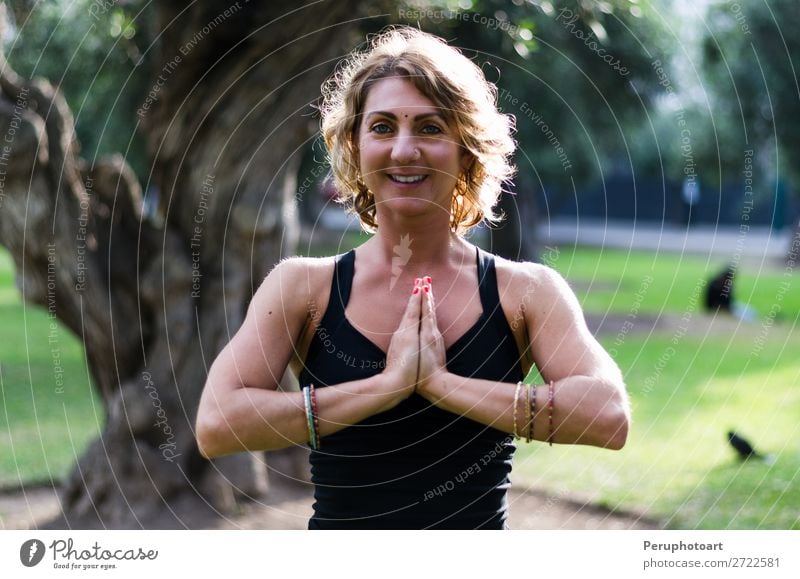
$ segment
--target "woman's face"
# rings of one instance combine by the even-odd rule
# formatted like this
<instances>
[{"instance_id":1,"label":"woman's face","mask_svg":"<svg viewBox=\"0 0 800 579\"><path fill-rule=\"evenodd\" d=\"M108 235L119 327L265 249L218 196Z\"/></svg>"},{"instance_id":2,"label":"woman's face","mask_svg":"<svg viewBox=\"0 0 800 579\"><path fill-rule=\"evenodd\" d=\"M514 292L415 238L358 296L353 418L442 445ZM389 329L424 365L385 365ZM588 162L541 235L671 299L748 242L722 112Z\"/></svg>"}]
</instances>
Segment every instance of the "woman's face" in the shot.
<instances>
[{"instance_id":1,"label":"woman's face","mask_svg":"<svg viewBox=\"0 0 800 579\"><path fill-rule=\"evenodd\" d=\"M443 111L408 81L399 77L391 77L379 81L370 88L364 106L358 136L359 160L362 179L374 195L378 214L388 211L402 214L407 217L433 212L449 217L452 195L461 171L467 167L469 155L465 154L454 128L447 124Z\"/></svg>"}]
</instances>

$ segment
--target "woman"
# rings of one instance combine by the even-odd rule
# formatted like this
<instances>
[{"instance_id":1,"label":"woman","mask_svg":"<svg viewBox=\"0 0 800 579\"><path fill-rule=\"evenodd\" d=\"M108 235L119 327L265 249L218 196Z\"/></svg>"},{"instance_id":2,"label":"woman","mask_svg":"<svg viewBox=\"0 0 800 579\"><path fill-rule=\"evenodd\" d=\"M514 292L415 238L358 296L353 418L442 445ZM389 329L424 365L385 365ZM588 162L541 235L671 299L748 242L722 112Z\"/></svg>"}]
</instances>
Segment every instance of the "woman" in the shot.
<instances>
[{"instance_id":1,"label":"woman","mask_svg":"<svg viewBox=\"0 0 800 579\"><path fill-rule=\"evenodd\" d=\"M507 160L513 150L512 119L497 112L495 89L472 62L437 38L405 27L375 37L369 52L353 56L325 87L323 130L337 187L373 237L349 253L329 259L291 258L276 266L255 294L244 324L212 366L196 419L198 444L205 457L309 443L316 502L309 528L505 528L513 436L565 444L587 444L616 449L623 447L630 420L624 386L618 367L589 333L576 298L560 276L545 266L498 259L467 242L462 235L481 221L496 221L492 208L512 170ZM289 364L299 377L303 393L275 391ZM535 363L548 383L536 386L520 382Z\"/></svg>"}]
</instances>

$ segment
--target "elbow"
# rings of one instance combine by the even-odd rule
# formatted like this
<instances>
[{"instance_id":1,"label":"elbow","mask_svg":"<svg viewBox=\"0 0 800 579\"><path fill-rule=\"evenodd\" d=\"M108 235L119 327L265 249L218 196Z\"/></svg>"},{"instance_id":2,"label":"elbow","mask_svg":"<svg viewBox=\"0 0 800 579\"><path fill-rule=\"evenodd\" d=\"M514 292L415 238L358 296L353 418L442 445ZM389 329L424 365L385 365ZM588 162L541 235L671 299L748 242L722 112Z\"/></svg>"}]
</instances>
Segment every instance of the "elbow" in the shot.
<instances>
[{"instance_id":1,"label":"elbow","mask_svg":"<svg viewBox=\"0 0 800 579\"><path fill-rule=\"evenodd\" d=\"M631 422L631 415L629 402L624 386L617 383L606 382L607 389L602 406L596 413L593 420L595 428L592 429L591 445L611 450L620 450L626 445Z\"/></svg>"},{"instance_id":2,"label":"elbow","mask_svg":"<svg viewBox=\"0 0 800 579\"><path fill-rule=\"evenodd\" d=\"M625 445L627 441L631 421L630 412L626 400L621 400L611 405L606 422L606 434L604 447L611 450L621 450Z\"/></svg>"},{"instance_id":3,"label":"elbow","mask_svg":"<svg viewBox=\"0 0 800 579\"><path fill-rule=\"evenodd\" d=\"M628 417L623 412L623 415L614 421L613 431L610 434L604 447L611 450L620 450L626 445L630 422Z\"/></svg>"},{"instance_id":4,"label":"elbow","mask_svg":"<svg viewBox=\"0 0 800 579\"><path fill-rule=\"evenodd\" d=\"M208 460L219 457L226 454L223 444L222 430L219 426L220 420L206 412L198 414L196 423L195 434L196 443L201 456Z\"/></svg>"}]
</instances>

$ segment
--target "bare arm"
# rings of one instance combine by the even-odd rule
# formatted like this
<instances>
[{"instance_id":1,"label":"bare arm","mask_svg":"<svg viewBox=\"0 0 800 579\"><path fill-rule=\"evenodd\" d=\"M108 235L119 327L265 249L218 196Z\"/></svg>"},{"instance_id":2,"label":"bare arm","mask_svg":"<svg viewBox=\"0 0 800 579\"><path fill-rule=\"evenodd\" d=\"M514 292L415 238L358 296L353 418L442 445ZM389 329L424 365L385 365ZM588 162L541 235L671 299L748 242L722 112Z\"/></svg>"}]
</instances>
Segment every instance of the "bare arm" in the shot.
<instances>
[{"instance_id":1,"label":"bare arm","mask_svg":"<svg viewBox=\"0 0 800 579\"><path fill-rule=\"evenodd\" d=\"M554 382L553 429L553 442L569 444L585 444L620 450L625 444L630 418L625 387L618 367L591 334L586 326L578 301L565 281L554 271L543 266L524 264L524 276L530 276L524 286L528 289L519 298L528 332L532 354L545 380ZM432 313L433 297L423 305L422 346L421 359L426 372L421 374L418 392L440 407L509 433L513 432L513 410L516 385L463 377L449 373L443 367L443 345ZM534 421L534 439L547 440L549 433L549 385L539 385L535 389L537 415ZM518 406L518 427L524 423L524 388Z\"/></svg>"},{"instance_id":2,"label":"bare arm","mask_svg":"<svg viewBox=\"0 0 800 579\"><path fill-rule=\"evenodd\" d=\"M304 443L308 438L307 422L301 392L276 392L299 338L307 323L310 309L309 268L320 267L305 259L292 259L282 263L271 272L254 296L242 327L213 363L201 398L196 425L196 435L200 453L209 458L246 450L250 451L276 449ZM418 346L417 326L420 298L408 302L407 314L390 348L390 358L383 373L369 378L316 390L321 436L325 436L394 406L413 391L414 382L395 360ZM416 357L412 364L416 374Z\"/></svg>"}]
</instances>

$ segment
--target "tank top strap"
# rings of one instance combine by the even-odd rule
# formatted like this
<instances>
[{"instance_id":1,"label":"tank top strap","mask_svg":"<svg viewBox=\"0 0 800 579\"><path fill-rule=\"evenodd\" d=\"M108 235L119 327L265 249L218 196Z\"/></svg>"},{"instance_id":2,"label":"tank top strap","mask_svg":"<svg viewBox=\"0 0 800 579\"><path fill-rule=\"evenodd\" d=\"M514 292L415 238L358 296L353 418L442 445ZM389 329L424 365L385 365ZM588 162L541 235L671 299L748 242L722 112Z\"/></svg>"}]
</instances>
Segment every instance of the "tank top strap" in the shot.
<instances>
[{"instance_id":1,"label":"tank top strap","mask_svg":"<svg viewBox=\"0 0 800 579\"><path fill-rule=\"evenodd\" d=\"M354 273L355 248L337 258L335 262L327 311L334 319L339 320L344 317L346 307L349 301Z\"/></svg>"},{"instance_id":2,"label":"tank top strap","mask_svg":"<svg viewBox=\"0 0 800 579\"><path fill-rule=\"evenodd\" d=\"M336 258L327 307L318 322L318 327L310 343L299 379L302 384L313 381L308 369L318 357L323 347L322 340L320 336L319 328L323 328L327 332L334 332L345 320L345 309L349 300L354 270L355 250L352 250Z\"/></svg>"},{"instance_id":3,"label":"tank top strap","mask_svg":"<svg viewBox=\"0 0 800 579\"><path fill-rule=\"evenodd\" d=\"M498 312L502 312L500 305L500 299L497 284L496 270L494 256L476 246L477 252L479 291L481 303L486 316L489 317L493 316Z\"/></svg>"}]
</instances>

